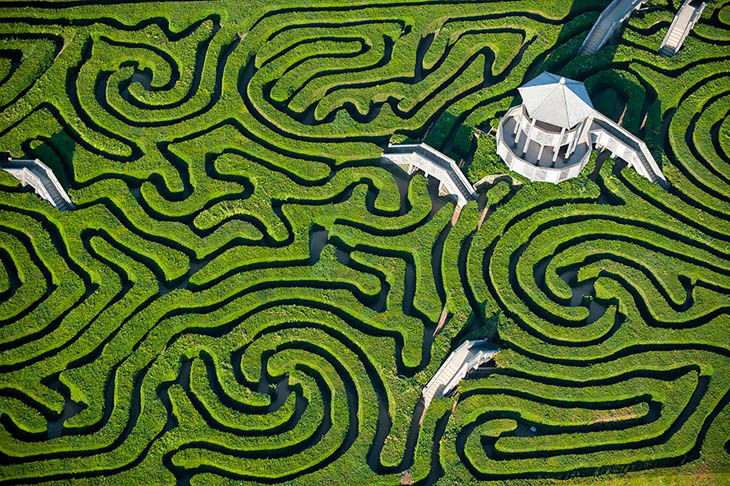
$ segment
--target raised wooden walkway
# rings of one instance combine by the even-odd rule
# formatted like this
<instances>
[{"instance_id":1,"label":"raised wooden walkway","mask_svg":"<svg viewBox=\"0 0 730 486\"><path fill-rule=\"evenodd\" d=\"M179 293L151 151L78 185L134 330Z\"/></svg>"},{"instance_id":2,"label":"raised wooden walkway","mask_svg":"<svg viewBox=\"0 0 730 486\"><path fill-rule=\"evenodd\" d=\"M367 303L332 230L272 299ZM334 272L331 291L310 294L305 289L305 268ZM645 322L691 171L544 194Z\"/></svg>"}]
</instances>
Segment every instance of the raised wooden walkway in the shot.
<instances>
[{"instance_id":1,"label":"raised wooden walkway","mask_svg":"<svg viewBox=\"0 0 730 486\"><path fill-rule=\"evenodd\" d=\"M2 165L2 169L9 173L22 182L22 186L30 185L40 197L48 201L56 208L60 211L73 209L74 205L68 195L59 182L52 170L38 159L33 160L27 159L8 159L8 161Z\"/></svg>"},{"instance_id":2,"label":"raised wooden walkway","mask_svg":"<svg viewBox=\"0 0 730 486\"><path fill-rule=\"evenodd\" d=\"M485 340L477 341L466 341L453 351L424 388L422 394L424 401L425 409L435 397L442 397L448 395L467 374L469 371L478 367L483 363L491 359L499 349L489 348L489 342Z\"/></svg>"},{"instance_id":3,"label":"raised wooden walkway","mask_svg":"<svg viewBox=\"0 0 730 486\"><path fill-rule=\"evenodd\" d=\"M648 0L613 0L600 14L580 48L579 55L591 55L598 51L611 37L622 24L625 20L629 18L632 12Z\"/></svg>"},{"instance_id":4,"label":"raised wooden walkway","mask_svg":"<svg viewBox=\"0 0 730 486\"><path fill-rule=\"evenodd\" d=\"M592 143L598 148L604 148L610 151L613 155L621 158L636 170L641 176L662 187L667 188L669 184L649 150L646 143L598 111L594 111L593 119L589 129Z\"/></svg>"},{"instance_id":5,"label":"raised wooden walkway","mask_svg":"<svg viewBox=\"0 0 730 486\"><path fill-rule=\"evenodd\" d=\"M700 18L706 3L704 0L685 0L673 20L663 41L659 50L659 54L666 57L670 57L676 55L691 30Z\"/></svg>"},{"instance_id":6,"label":"raised wooden walkway","mask_svg":"<svg viewBox=\"0 0 730 486\"><path fill-rule=\"evenodd\" d=\"M469 201L476 198L476 192L474 188L459 168L454 160L424 143L419 144L413 144L389 145L382 157L394 163L410 174L420 168L426 175L430 175L440 181L439 187L441 196L449 194L456 197L458 207L462 207Z\"/></svg>"}]
</instances>

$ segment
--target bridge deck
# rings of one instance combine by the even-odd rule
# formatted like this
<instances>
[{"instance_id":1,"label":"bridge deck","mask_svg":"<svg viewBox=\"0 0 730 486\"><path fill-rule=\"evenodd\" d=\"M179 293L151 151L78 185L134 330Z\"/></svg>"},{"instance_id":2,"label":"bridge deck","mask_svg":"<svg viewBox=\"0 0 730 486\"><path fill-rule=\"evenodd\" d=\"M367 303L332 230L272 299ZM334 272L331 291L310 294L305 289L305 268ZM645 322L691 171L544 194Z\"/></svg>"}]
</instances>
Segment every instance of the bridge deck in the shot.
<instances>
[{"instance_id":1,"label":"bridge deck","mask_svg":"<svg viewBox=\"0 0 730 486\"><path fill-rule=\"evenodd\" d=\"M475 189L461 171L454 160L425 144L415 144L389 145L383 154L384 158L404 168L410 172L409 168L416 168L422 170L426 174L432 176L440 181L442 186L448 194L455 196L457 200L457 206L461 207L476 197Z\"/></svg>"},{"instance_id":2,"label":"bridge deck","mask_svg":"<svg viewBox=\"0 0 730 486\"><path fill-rule=\"evenodd\" d=\"M499 349L489 348L486 340L478 341L466 341L450 354L446 360L424 388L422 394L426 408L434 398L437 397L445 396L452 391L455 387L466 375L471 370L492 358Z\"/></svg>"}]
</instances>

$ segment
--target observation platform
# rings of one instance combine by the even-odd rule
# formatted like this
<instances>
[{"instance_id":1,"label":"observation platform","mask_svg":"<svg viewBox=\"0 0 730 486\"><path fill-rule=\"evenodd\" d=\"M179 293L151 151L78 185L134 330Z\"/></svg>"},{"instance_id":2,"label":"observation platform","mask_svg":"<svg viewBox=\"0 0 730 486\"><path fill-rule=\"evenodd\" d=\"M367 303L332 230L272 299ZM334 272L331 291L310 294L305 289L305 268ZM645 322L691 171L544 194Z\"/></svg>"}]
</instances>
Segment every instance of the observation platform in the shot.
<instances>
[{"instance_id":1,"label":"observation platform","mask_svg":"<svg viewBox=\"0 0 730 486\"><path fill-rule=\"evenodd\" d=\"M510 169L532 180L556 183L577 176L589 160L591 151L590 145L585 141L576 143L573 153L568 153L569 145L541 146L535 139L535 132L543 132L543 139L552 136L561 137L561 131L552 131L546 127L533 126L533 139L524 139L522 143L517 138L520 133L515 130L518 122L518 118L522 105L511 108L500 123L497 133L497 153L507 164ZM581 134L574 134L569 140L571 142ZM523 145L526 140L526 151L523 152ZM563 140L567 134L563 133Z\"/></svg>"},{"instance_id":2,"label":"observation platform","mask_svg":"<svg viewBox=\"0 0 730 486\"><path fill-rule=\"evenodd\" d=\"M578 175L587 163L594 147L608 150L612 155L625 161L643 177L661 186L667 188L669 184L645 143L640 139L595 109L587 116L578 128L571 131L562 131L552 130L544 124L534 124L525 126L521 104L510 109L501 120L497 132L497 153L503 159L510 169L534 181L557 183ZM518 130L517 123L521 124Z\"/></svg>"}]
</instances>

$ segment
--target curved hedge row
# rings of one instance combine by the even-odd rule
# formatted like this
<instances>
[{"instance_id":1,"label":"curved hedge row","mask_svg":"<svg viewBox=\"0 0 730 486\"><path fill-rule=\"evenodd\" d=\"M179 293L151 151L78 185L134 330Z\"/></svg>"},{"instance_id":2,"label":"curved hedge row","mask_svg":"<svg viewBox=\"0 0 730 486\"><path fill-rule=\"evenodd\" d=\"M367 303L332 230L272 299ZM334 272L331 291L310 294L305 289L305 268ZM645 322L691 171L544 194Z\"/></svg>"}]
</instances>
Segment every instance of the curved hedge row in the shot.
<instances>
[{"instance_id":1,"label":"curved hedge row","mask_svg":"<svg viewBox=\"0 0 730 486\"><path fill-rule=\"evenodd\" d=\"M0 484L112 483L117 484L463 484L479 481L507 484L660 483L663 477L727 479L730 385L728 336L730 280L730 119L727 107L730 30L727 1L710 4L678 55L668 60L656 52L675 12L659 3L630 20L620 39L589 58L574 55L606 2L531 1L495 2L400 1L395 3L253 2L11 2L0 22L0 149L18 157L38 157L53 168L77 209L59 213L0 170ZM489 131L516 99L516 88L545 69L584 81L597 106L647 142L672 186L667 192L614 161L595 155L580 177L553 186L511 176L496 155ZM480 198L460 209L438 194L438 181L406 174L378 158L389 141L426 141L455 158L478 189ZM466 339L488 338L501 348L492 367L477 369L451 397L435 399L424 412L420 392L452 350Z\"/></svg>"}]
</instances>

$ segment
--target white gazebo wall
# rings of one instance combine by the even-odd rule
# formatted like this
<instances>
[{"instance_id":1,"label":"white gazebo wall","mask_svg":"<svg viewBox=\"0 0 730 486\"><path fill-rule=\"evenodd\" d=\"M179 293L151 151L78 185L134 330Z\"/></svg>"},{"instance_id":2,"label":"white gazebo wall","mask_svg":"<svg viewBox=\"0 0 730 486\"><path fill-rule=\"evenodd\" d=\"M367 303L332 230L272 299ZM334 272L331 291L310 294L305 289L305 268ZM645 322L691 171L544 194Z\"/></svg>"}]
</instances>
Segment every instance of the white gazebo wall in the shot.
<instances>
[{"instance_id":1,"label":"white gazebo wall","mask_svg":"<svg viewBox=\"0 0 730 486\"><path fill-rule=\"evenodd\" d=\"M531 163L520 156L522 152L522 144L518 143L516 148L510 147L503 136L504 124L509 117L505 116L500 123L497 134L497 153L505 162L510 169L526 177L530 180L557 183L568 179L577 176L587 163L590 157L591 152L590 147L584 146L587 144L580 144L582 155L579 152L574 155L581 157L576 162L566 166L557 168L549 167L544 167Z\"/></svg>"}]
</instances>

